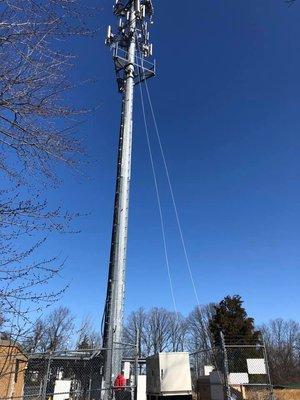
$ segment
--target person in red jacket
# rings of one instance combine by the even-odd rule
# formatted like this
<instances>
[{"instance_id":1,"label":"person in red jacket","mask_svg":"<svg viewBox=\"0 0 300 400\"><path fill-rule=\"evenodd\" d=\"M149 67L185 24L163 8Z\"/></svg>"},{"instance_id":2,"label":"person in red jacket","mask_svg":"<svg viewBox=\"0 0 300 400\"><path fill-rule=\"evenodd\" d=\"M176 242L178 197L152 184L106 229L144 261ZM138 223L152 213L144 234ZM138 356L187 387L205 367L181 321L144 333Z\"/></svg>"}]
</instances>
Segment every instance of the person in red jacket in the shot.
<instances>
[{"instance_id":1,"label":"person in red jacket","mask_svg":"<svg viewBox=\"0 0 300 400\"><path fill-rule=\"evenodd\" d=\"M126 380L123 374L123 373L119 374L118 374L114 382L114 389L117 391L124 390L126 385Z\"/></svg>"},{"instance_id":2,"label":"person in red jacket","mask_svg":"<svg viewBox=\"0 0 300 400\"><path fill-rule=\"evenodd\" d=\"M117 375L117 376L114 382L114 386L115 398L117 400L122 400L123 395L126 385L126 380L123 374L123 370L122 373Z\"/></svg>"}]
</instances>

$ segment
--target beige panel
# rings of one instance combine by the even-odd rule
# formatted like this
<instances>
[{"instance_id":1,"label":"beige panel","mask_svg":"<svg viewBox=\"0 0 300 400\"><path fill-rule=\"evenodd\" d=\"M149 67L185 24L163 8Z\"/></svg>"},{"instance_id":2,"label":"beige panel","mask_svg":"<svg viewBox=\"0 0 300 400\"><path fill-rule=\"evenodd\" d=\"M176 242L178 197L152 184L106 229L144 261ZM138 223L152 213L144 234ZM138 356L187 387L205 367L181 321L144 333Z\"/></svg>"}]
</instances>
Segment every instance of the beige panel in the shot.
<instances>
[{"instance_id":1,"label":"beige panel","mask_svg":"<svg viewBox=\"0 0 300 400\"><path fill-rule=\"evenodd\" d=\"M147 359L147 393L177 394L176 393L188 394L192 391L189 354L185 352L174 352L172 353L160 353L157 355Z\"/></svg>"},{"instance_id":2,"label":"beige panel","mask_svg":"<svg viewBox=\"0 0 300 400\"><path fill-rule=\"evenodd\" d=\"M137 394L137 400L146 400L146 375L139 375L138 377Z\"/></svg>"}]
</instances>

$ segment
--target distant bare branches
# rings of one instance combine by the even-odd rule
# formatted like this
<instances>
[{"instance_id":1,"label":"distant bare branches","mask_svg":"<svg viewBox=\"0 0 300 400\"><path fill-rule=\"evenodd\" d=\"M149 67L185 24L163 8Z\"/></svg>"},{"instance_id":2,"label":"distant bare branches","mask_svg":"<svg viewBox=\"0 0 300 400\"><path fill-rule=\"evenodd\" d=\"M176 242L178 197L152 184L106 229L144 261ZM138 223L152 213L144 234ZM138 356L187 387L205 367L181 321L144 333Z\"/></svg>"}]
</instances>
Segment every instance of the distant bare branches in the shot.
<instances>
[{"instance_id":1,"label":"distant bare branches","mask_svg":"<svg viewBox=\"0 0 300 400\"><path fill-rule=\"evenodd\" d=\"M27 351L32 353L40 351L44 352L61 350L70 347L69 340L70 342L74 329L74 318L69 309L65 307L58 307L44 318L40 318L34 323L32 328L27 335L27 339L23 340L23 345Z\"/></svg>"},{"instance_id":2,"label":"distant bare branches","mask_svg":"<svg viewBox=\"0 0 300 400\"><path fill-rule=\"evenodd\" d=\"M297 322L292 320L286 321L280 318L278 319L272 320L267 324L265 324L260 328L264 336L268 352L271 375L274 383L279 384L286 384L299 382L300 376L300 324Z\"/></svg>"},{"instance_id":3,"label":"distant bare branches","mask_svg":"<svg viewBox=\"0 0 300 400\"><path fill-rule=\"evenodd\" d=\"M169 341L171 336L170 321L170 312L162 308L154 308L149 312L148 319L146 328L146 332L148 340L148 349L154 354L164 351L168 348Z\"/></svg>"},{"instance_id":4,"label":"distant bare branches","mask_svg":"<svg viewBox=\"0 0 300 400\"><path fill-rule=\"evenodd\" d=\"M129 315L124 334L126 342L135 343L139 334L139 354L146 356L163 351L196 351L200 348L209 348L208 323L213 311L212 305L202 306L200 313L198 306L185 318L179 313L172 312L162 308L153 308L148 311L141 308L133 312Z\"/></svg>"},{"instance_id":5,"label":"distant bare branches","mask_svg":"<svg viewBox=\"0 0 300 400\"><path fill-rule=\"evenodd\" d=\"M209 328L209 322L214 314L214 306L211 302L210 304L200 307L195 307L187 317L187 323L188 327L189 335L188 347L191 352L195 352L200 349L210 349L212 340L211 334Z\"/></svg>"},{"instance_id":6,"label":"distant bare branches","mask_svg":"<svg viewBox=\"0 0 300 400\"><path fill-rule=\"evenodd\" d=\"M26 321L33 304L34 309L39 309L55 301L65 288L57 292L46 289L50 280L57 276L64 263L56 254L46 258L39 254L50 232L70 232L69 224L76 215L57 208L51 209L47 201L42 198L37 178L45 179L42 192L45 193L45 183L56 182L56 166L60 164L76 167L82 153L81 142L74 136L74 130L78 123L74 118L83 112L67 100L66 93L76 86L70 79L74 56L65 51L65 42L71 37L90 34L82 10L87 9L81 0L1 0L0 5L0 170L3 180L0 196L0 313L4 316L6 325L18 332L15 320L20 317Z\"/></svg>"},{"instance_id":7,"label":"distant bare branches","mask_svg":"<svg viewBox=\"0 0 300 400\"><path fill-rule=\"evenodd\" d=\"M142 307L137 310L132 312L129 316L124 331L125 341L129 343L136 344L138 338L138 354L143 355L148 354L148 348L149 348L147 335L146 332L146 327L148 318L148 314Z\"/></svg>"},{"instance_id":8,"label":"distant bare branches","mask_svg":"<svg viewBox=\"0 0 300 400\"><path fill-rule=\"evenodd\" d=\"M49 258L42 257L36 258L35 254L39 252L46 241L47 236L40 236L41 232L46 235L50 232L66 232L69 228L69 224L76 215L63 211L59 208L53 210L49 209L46 201L40 201L38 195L28 200L23 200L20 194L12 195L10 191L0 191L2 203L0 207L0 250L1 254L0 265L0 281L1 285L0 296L0 309L9 322L16 315L17 309L20 316L27 318L29 303L33 304L36 310L56 300L58 295L63 293L65 288L58 292L45 290L46 284L58 274L64 264L64 260L59 260L56 254ZM19 303L25 303L26 307L20 307Z\"/></svg>"},{"instance_id":9,"label":"distant bare branches","mask_svg":"<svg viewBox=\"0 0 300 400\"><path fill-rule=\"evenodd\" d=\"M54 310L48 317L46 320L46 330L45 334L46 340L46 350L55 351L63 348L67 348L69 338L74 328L74 318L71 314L70 310L65 307L60 307Z\"/></svg>"},{"instance_id":10,"label":"distant bare branches","mask_svg":"<svg viewBox=\"0 0 300 400\"><path fill-rule=\"evenodd\" d=\"M63 50L63 41L71 35L80 35L90 32L83 24L77 1L53 0L48 2L40 0L16 0L12 1L2 0L0 22L0 146L1 150L0 170L9 176L24 181L24 170L49 176L53 176L53 161L59 161L72 166L76 165L76 156L81 150L81 145L70 132L72 124L69 118L82 112L64 101L63 93L75 86L68 80L74 57ZM18 162L18 167L12 166L12 158Z\"/></svg>"},{"instance_id":11,"label":"distant bare branches","mask_svg":"<svg viewBox=\"0 0 300 400\"><path fill-rule=\"evenodd\" d=\"M45 321L39 318L35 322L25 338L21 338L23 339L23 343L22 343L27 352L32 353L34 353L38 351L45 351L45 337L46 329L47 329Z\"/></svg>"},{"instance_id":12,"label":"distant bare branches","mask_svg":"<svg viewBox=\"0 0 300 400\"><path fill-rule=\"evenodd\" d=\"M127 342L135 344L139 334L139 353L143 355L147 355L166 350L170 344L171 332L171 317L172 313L163 308L154 308L147 312L141 308L130 314L127 325L125 329L125 337Z\"/></svg>"},{"instance_id":13,"label":"distant bare branches","mask_svg":"<svg viewBox=\"0 0 300 400\"><path fill-rule=\"evenodd\" d=\"M79 330L78 332L78 336L76 346L77 349L91 349L100 348L101 346L101 336L99 332L95 331L94 327L93 326L91 318L89 316L85 316L83 320Z\"/></svg>"},{"instance_id":14,"label":"distant bare branches","mask_svg":"<svg viewBox=\"0 0 300 400\"><path fill-rule=\"evenodd\" d=\"M169 316L169 322L170 336L169 340L170 344L170 351L175 352L185 351L187 346L188 330L188 326L187 321L182 315L178 313L172 312Z\"/></svg>"}]
</instances>

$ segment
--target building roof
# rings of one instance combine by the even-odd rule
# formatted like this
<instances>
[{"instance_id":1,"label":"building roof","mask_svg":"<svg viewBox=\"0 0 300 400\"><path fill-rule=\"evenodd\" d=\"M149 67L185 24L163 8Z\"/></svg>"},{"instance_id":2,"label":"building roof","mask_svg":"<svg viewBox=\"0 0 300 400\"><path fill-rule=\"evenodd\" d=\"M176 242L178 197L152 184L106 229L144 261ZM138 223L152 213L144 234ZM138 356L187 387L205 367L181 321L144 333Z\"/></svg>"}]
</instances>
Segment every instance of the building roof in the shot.
<instances>
[{"instance_id":1,"label":"building roof","mask_svg":"<svg viewBox=\"0 0 300 400\"><path fill-rule=\"evenodd\" d=\"M60 351L41 353L30 354L30 360L49 358L50 354L51 355L51 359L62 360L90 360L97 357L101 357L101 350L97 349L93 349L89 350L86 350Z\"/></svg>"},{"instance_id":2,"label":"building roof","mask_svg":"<svg viewBox=\"0 0 300 400\"><path fill-rule=\"evenodd\" d=\"M28 358L28 354L26 352L19 343L13 340L5 339L0 339L0 347L15 349L25 357Z\"/></svg>"}]
</instances>

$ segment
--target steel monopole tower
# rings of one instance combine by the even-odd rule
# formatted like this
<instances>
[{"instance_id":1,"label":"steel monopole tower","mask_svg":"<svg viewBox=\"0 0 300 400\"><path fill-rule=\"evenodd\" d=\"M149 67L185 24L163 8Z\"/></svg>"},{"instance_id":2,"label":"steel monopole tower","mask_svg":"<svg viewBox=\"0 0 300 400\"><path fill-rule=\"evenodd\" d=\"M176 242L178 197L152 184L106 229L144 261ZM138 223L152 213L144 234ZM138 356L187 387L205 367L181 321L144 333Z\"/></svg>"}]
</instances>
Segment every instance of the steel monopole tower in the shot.
<instances>
[{"instance_id":1,"label":"steel monopole tower","mask_svg":"<svg viewBox=\"0 0 300 400\"><path fill-rule=\"evenodd\" d=\"M131 172L131 162L133 119L134 86L140 84L145 80L155 75L155 65L147 59L152 56L152 45L149 41L149 33L148 28L153 16L153 6L151 0L131 0L123 1L117 0L112 11L119 21L115 30L109 26L107 31L106 44L110 46L112 52L118 88L122 98L117 168L113 221L107 290L103 321L104 387L111 388L117 374L121 372L123 331L123 323L127 243L129 199Z\"/></svg>"}]
</instances>

